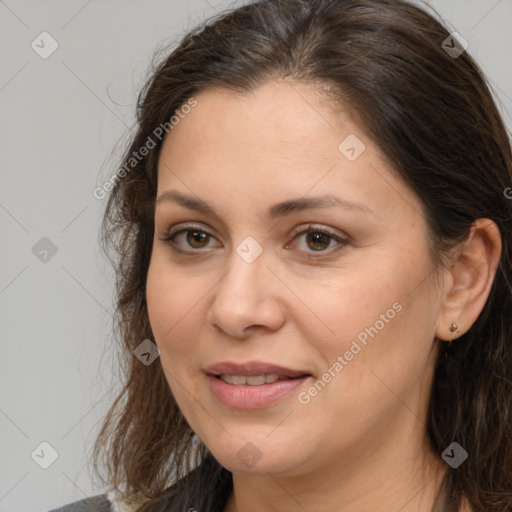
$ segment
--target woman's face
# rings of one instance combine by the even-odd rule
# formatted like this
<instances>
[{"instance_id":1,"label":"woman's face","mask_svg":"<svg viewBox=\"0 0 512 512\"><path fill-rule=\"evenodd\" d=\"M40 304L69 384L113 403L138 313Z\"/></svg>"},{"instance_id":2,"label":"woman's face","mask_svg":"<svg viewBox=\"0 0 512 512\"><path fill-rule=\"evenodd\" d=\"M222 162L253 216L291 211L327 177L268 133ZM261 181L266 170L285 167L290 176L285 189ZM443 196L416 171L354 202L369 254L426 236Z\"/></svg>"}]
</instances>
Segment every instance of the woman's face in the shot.
<instances>
[{"instance_id":1,"label":"woman's face","mask_svg":"<svg viewBox=\"0 0 512 512\"><path fill-rule=\"evenodd\" d=\"M381 151L351 119L320 97L312 87L273 80L250 94L239 95L220 89L210 89L196 96L197 104L166 137L159 159L155 235L147 283L147 299L150 321L167 381L185 419L221 464L233 472L298 474L342 462L346 468L363 457L376 457L403 440L423 439L435 354L434 336L440 310L441 293L434 284L422 206L417 196L390 173ZM294 379L286 379L287 371L258 365L276 365L296 372ZM225 361L243 367L237 368L209 368ZM261 374L279 382L262 384ZM180 230L170 242L160 240Z\"/></svg>"}]
</instances>

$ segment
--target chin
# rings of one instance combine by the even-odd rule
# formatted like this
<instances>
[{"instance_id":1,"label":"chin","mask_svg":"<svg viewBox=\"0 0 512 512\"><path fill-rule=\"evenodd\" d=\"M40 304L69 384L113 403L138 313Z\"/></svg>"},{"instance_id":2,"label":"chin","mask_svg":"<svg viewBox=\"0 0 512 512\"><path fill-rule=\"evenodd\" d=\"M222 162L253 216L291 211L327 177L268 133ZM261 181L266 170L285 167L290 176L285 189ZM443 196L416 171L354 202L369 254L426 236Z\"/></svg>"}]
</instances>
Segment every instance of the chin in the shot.
<instances>
[{"instance_id":1,"label":"chin","mask_svg":"<svg viewBox=\"0 0 512 512\"><path fill-rule=\"evenodd\" d=\"M217 459L221 465L233 473L240 473L258 475L278 474L287 473L295 468L291 461L287 461L273 457L269 460L263 456L259 459L256 457L252 458L246 454L243 460L240 460L236 453L235 456L224 456L221 460Z\"/></svg>"},{"instance_id":2,"label":"chin","mask_svg":"<svg viewBox=\"0 0 512 512\"><path fill-rule=\"evenodd\" d=\"M254 437L252 442L246 434L243 438L229 437L224 446L208 446L216 460L224 467L234 473L263 474L293 474L304 462L303 445L300 456L295 443L285 446L281 440L274 439L274 443L264 435L268 435L268 431L259 438Z\"/></svg>"}]
</instances>

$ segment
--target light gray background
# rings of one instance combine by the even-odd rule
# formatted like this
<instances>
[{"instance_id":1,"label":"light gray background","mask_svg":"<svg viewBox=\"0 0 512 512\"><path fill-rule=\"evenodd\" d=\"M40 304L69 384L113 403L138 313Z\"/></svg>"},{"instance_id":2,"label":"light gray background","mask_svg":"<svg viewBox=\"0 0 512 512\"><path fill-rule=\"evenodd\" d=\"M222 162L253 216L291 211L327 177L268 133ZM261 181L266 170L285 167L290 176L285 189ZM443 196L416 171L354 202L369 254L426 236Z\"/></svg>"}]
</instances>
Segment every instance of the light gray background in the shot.
<instances>
[{"instance_id":1,"label":"light gray background","mask_svg":"<svg viewBox=\"0 0 512 512\"><path fill-rule=\"evenodd\" d=\"M0 223L1 229L0 306L3 337L0 365L0 512L37 512L107 490L94 486L88 468L88 457L98 424L119 386L112 364L114 352L111 347L112 273L98 249L97 236L105 200L95 200L91 191L117 170L117 155L110 156L117 140L133 125L136 95L141 86L154 51L159 43L175 40L206 17L231 4L212 0L151 0L147 1L93 0L40 1L0 0L0 62L1 154ZM492 83L508 126L512 125L512 4L510 0L440 0L430 2L469 43L469 49ZM49 32L60 46L51 56L44 60L30 46L43 30ZM51 239L58 252L46 262L39 261L31 249L43 236ZM45 440L58 452L58 457L48 469L42 469L30 456L41 462L51 456L47 448L38 447Z\"/></svg>"}]
</instances>

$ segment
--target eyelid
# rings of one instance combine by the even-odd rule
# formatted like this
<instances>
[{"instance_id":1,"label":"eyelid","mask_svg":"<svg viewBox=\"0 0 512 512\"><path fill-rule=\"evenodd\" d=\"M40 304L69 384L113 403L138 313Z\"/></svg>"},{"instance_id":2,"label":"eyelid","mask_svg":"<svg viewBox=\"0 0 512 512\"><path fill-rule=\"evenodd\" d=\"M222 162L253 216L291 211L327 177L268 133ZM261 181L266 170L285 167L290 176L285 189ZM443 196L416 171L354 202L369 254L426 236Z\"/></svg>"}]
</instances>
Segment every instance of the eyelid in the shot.
<instances>
[{"instance_id":1,"label":"eyelid","mask_svg":"<svg viewBox=\"0 0 512 512\"><path fill-rule=\"evenodd\" d=\"M310 232L322 232L329 235L335 239L339 239L341 240L348 241L349 237L335 232L329 227L318 224L312 223L307 224L299 226L292 231L291 236L296 238L296 235L305 233Z\"/></svg>"},{"instance_id":2,"label":"eyelid","mask_svg":"<svg viewBox=\"0 0 512 512\"><path fill-rule=\"evenodd\" d=\"M167 231L161 236L156 237L161 241L168 244L173 251L184 253L193 253L206 252L205 250L181 249L180 247L173 243L173 239L178 235L184 232L195 230L199 231L207 235L212 238L216 239L215 235L214 235L208 230L211 228L206 229L202 226L197 224L178 224L178 225Z\"/></svg>"},{"instance_id":3,"label":"eyelid","mask_svg":"<svg viewBox=\"0 0 512 512\"><path fill-rule=\"evenodd\" d=\"M215 236L209 231L211 228L207 226L206 230L204 225L197 224L191 223L193 224L179 224L173 227L166 233L166 236L172 236L177 234L180 232L190 230L194 230L200 231L206 233L211 236Z\"/></svg>"}]
</instances>

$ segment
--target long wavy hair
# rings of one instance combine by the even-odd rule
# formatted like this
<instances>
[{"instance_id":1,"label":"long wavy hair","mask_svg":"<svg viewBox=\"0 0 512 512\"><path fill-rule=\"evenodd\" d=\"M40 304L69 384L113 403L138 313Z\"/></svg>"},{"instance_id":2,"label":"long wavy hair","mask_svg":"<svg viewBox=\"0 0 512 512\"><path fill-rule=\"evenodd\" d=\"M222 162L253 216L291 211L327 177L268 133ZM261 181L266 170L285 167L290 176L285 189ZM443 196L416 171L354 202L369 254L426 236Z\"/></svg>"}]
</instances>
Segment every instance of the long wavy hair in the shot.
<instances>
[{"instance_id":1,"label":"long wavy hair","mask_svg":"<svg viewBox=\"0 0 512 512\"><path fill-rule=\"evenodd\" d=\"M196 510L221 512L232 489L232 474L215 460L206 446L195 436L172 396L159 359L146 367L132 353L144 339L154 339L148 316L145 288L154 234L154 204L157 188L157 162L162 143L154 132L198 93L215 85L237 92L249 92L270 79L281 78L327 91L334 105L347 105L392 165L395 173L421 198L426 213L432 260L436 269L444 268L448 251L467 237L474 220L488 217L498 225L502 238L502 254L490 294L481 314L469 330L449 346L440 342L428 414L427 435L434 452L440 453L455 440L470 454L467 460L456 469L449 468L444 479L445 506L459 507L465 495L475 512L512 511L512 159L510 138L484 75L467 50L458 56L446 50L455 47L449 31L435 14L404 0L266 0L248 3L216 15L187 34L175 47L152 65L150 77L137 98L137 129L125 152L120 173L109 196L100 237L116 272L116 337L121 345L122 388L104 419L94 445L94 470L101 480L126 495L144 496L143 512ZM148 136L155 143L143 158L133 159L143 146L149 147Z\"/></svg>"}]
</instances>

